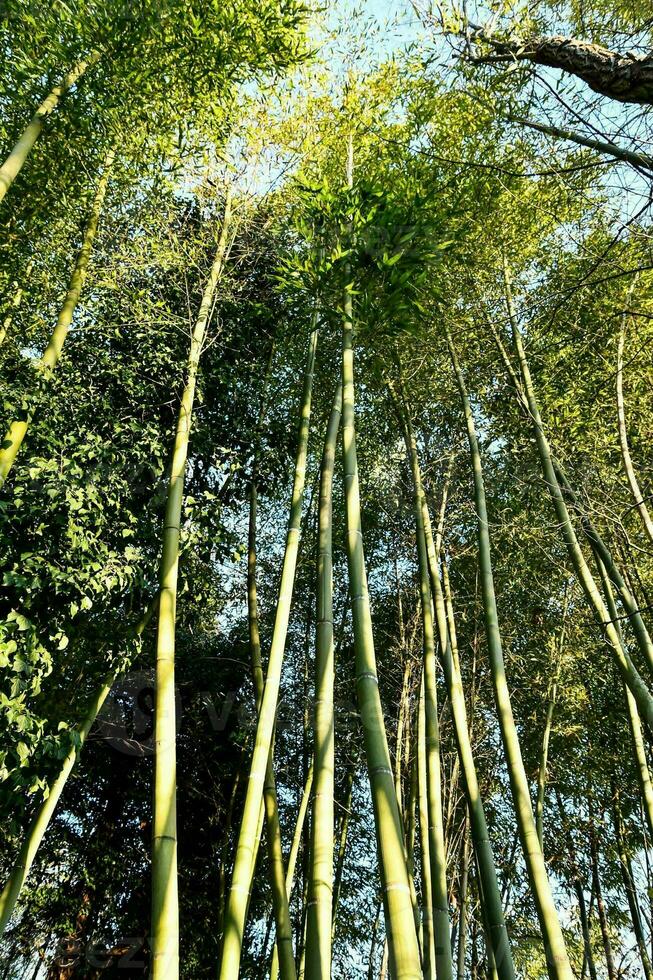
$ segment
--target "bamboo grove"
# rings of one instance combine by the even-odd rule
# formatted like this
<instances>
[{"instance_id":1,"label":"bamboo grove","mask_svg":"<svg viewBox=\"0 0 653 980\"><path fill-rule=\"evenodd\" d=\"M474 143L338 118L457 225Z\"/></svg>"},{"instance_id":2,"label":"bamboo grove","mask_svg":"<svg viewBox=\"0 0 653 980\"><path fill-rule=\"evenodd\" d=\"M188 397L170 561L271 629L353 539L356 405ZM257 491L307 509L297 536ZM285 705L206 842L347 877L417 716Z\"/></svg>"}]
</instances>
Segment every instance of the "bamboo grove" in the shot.
<instances>
[{"instance_id":1,"label":"bamboo grove","mask_svg":"<svg viewBox=\"0 0 653 980\"><path fill-rule=\"evenodd\" d=\"M4 980L140 977L407 980L653 980L653 428L653 254L650 237L651 18L645 4L495 6L397 6L390 21L378 5L192 0L129 3L16 1L0 10L0 345L3 441L0 450L0 812L0 977Z\"/></svg>"}]
</instances>

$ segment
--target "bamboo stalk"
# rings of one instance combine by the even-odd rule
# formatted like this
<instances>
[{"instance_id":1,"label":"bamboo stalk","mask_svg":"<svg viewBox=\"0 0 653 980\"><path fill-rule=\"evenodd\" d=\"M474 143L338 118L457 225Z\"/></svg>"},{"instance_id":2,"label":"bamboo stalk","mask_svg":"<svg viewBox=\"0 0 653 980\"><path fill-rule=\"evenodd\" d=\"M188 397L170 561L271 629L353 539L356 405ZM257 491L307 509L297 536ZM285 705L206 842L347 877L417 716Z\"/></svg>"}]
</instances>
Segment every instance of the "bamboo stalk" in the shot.
<instances>
[{"instance_id":1,"label":"bamboo stalk","mask_svg":"<svg viewBox=\"0 0 653 980\"><path fill-rule=\"evenodd\" d=\"M0 201L2 201L25 162L29 154L41 133L47 119L57 108L61 100L85 73L88 69L99 61L101 56L99 51L93 51L88 58L80 60L72 69L63 76L37 108L30 122L0 167Z\"/></svg>"},{"instance_id":2,"label":"bamboo stalk","mask_svg":"<svg viewBox=\"0 0 653 980\"><path fill-rule=\"evenodd\" d=\"M398 406L413 478L420 595L422 615L423 637L428 794L429 852L431 864L431 880L437 980L452 980L453 970L446 876L446 856L443 825L439 730L436 673L435 637L423 514L425 502L414 432L408 411L401 412Z\"/></svg>"},{"instance_id":3,"label":"bamboo stalk","mask_svg":"<svg viewBox=\"0 0 653 980\"><path fill-rule=\"evenodd\" d=\"M257 726L255 743L232 877L225 928L225 936L219 976L221 980L237 980L239 969L256 844L256 829L265 776L272 746L281 676L294 584L298 551L304 490L313 376L317 343L317 314L314 313L300 407L300 423L289 520L274 627L263 698ZM294 957L292 953L292 935L277 935L277 941L280 946L280 963L282 972L287 969L291 977L295 975Z\"/></svg>"},{"instance_id":4,"label":"bamboo stalk","mask_svg":"<svg viewBox=\"0 0 653 980\"><path fill-rule=\"evenodd\" d=\"M263 398L256 429L255 449L250 488L250 504L248 542L247 594L250 655L257 716L260 712L264 694L264 678L261 654L256 575L257 551L256 553L258 455L260 434L267 405L267 391L274 352L274 344L272 344L266 369ZM277 936L283 937L281 944L284 950L291 935L291 928L287 894L275 777L273 767L273 747L267 760L263 797L263 807L266 829L269 869ZM255 870L256 851L252 861L252 878ZM287 959L284 963L284 970L288 969ZM275 958L279 946L275 944Z\"/></svg>"},{"instance_id":5,"label":"bamboo stalk","mask_svg":"<svg viewBox=\"0 0 653 980\"><path fill-rule=\"evenodd\" d=\"M342 384L338 383L327 428L321 466L320 483L318 537L316 645L315 662L315 717L314 754L316 773L311 838L306 936L306 975L309 980L329 980L331 972L332 905L334 838L334 779L335 767L334 744L334 653L332 545L332 488L337 438L341 422Z\"/></svg>"},{"instance_id":6,"label":"bamboo stalk","mask_svg":"<svg viewBox=\"0 0 653 980\"><path fill-rule=\"evenodd\" d=\"M515 980L515 973L496 872L496 868L481 797L471 743L458 651L454 617L446 563L443 561L444 594L439 574L436 550L428 508L423 498L423 518L432 594L437 621L442 666L451 707L457 749L461 764L463 783L470 819L470 827L485 908L490 940L500 980Z\"/></svg>"},{"instance_id":7,"label":"bamboo stalk","mask_svg":"<svg viewBox=\"0 0 653 980\"><path fill-rule=\"evenodd\" d=\"M421 863L423 922L422 960L425 980L436 980L436 954L433 909L432 866L430 854L428 785L426 735L425 689L423 671L422 672L418 710L417 743L418 771L418 799Z\"/></svg>"},{"instance_id":8,"label":"bamboo stalk","mask_svg":"<svg viewBox=\"0 0 653 980\"><path fill-rule=\"evenodd\" d=\"M653 545L653 522L637 479L628 442L623 389L623 358L625 339L627 313L623 314L618 344L616 384L617 412L618 416L618 430L622 461L634 502L649 540Z\"/></svg>"},{"instance_id":9,"label":"bamboo stalk","mask_svg":"<svg viewBox=\"0 0 653 980\"><path fill-rule=\"evenodd\" d=\"M343 460L346 512L346 544L354 635L358 700L363 725L364 739L374 813L391 969L395 980L417 980L421 975L419 948L415 927L404 847L403 832L395 790L376 669L376 660L362 536L355 428L354 364L353 353L352 293L348 286L344 292L343 313L343 350L342 369L343 391Z\"/></svg>"},{"instance_id":10,"label":"bamboo stalk","mask_svg":"<svg viewBox=\"0 0 653 980\"><path fill-rule=\"evenodd\" d=\"M312 762L309 768L300 803L288 861L285 883L286 892L289 900L293 889L297 862L313 787L315 770L315 766ZM270 980L277 980L279 969L279 958L278 949L275 943L271 965Z\"/></svg>"},{"instance_id":11,"label":"bamboo stalk","mask_svg":"<svg viewBox=\"0 0 653 980\"><path fill-rule=\"evenodd\" d=\"M11 917L25 880L29 873L44 835L48 827L68 779L80 755L87 737L120 671L110 671L92 697L83 721L77 730L77 737L64 759L59 772L48 788L48 793L35 812L14 865L0 897L0 938ZM158 605L158 596L151 604L134 631L134 636L140 636L147 626Z\"/></svg>"},{"instance_id":12,"label":"bamboo stalk","mask_svg":"<svg viewBox=\"0 0 653 980\"><path fill-rule=\"evenodd\" d=\"M557 688L565 637L568 602L567 592L565 591L561 631L557 647L558 659L556 664L554 677L551 681L547 697L547 706L538 774L536 805L535 813L536 827L540 847L543 852L543 830L544 808L547 773L550 738L552 730L557 693ZM552 645L555 650L555 641Z\"/></svg>"},{"instance_id":13,"label":"bamboo stalk","mask_svg":"<svg viewBox=\"0 0 653 980\"><path fill-rule=\"evenodd\" d=\"M153 980L175 980L179 972L179 934L177 880L176 777L176 713L174 669L176 608L181 514L193 408L199 363L216 291L228 251L231 228L231 190L226 195L224 215L215 255L192 334L186 380L178 414L166 503L160 571L160 594L156 660L154 808L152 851L152 947L151 974Z\"/></svg>"},{"instance_id":14,"label":"bamboo stalk","mask_svg":"<svg viewBox=\"0 0 653 980\"><path fill-rule=\"evenodd\" d=\"M619 794L613 777L612 782L612 816L622 881L626 895L633 929L642 965L643 972L646 980L653 980L653 971L647 948L636 891L634 885L629 857L626 848L619 802Z\"/></svg>"},{"instance_id":15,"label":"bamboo stalk","mask_svg":"<svg viewBox=\"0 0 653 980\"><path fill-rule=\"evenodd\" d=\"M598 586L590 570L577 538L558 477L561 472L559 466L557 471L544 430L530 371L514 309L507 270L504 263L507 298L515 349L519 363L523 386L519 401L527 411L533 426L542 470L573 568L587 599L606 635L609 647L624 681L633 694L640 712L649 727L653 730L653 697L641 677L628 653L621 643L615 626L601 597ZM595 534L591 543L600 550L602 559L606 558L599 537ZM610 560L609 570L615 564ZM567 484L564 490L571 492Z\"/></svg>"},{"instance_id":16,"label":"bamboo stalk","mask_svg":"<svg viewBox=\"0 0 653 980\"><path fill-rule=\"evenodd\" d=\"M111 148L106 156L103 169L84 230L81 248L77 256L64 301L58 316L57 322L44 353L36 364L36 368L45 382L49 379L59 361L65 340L70 329L86 277L115 155L115 148ZM32 418L33 411L28 409L26 417L12 421L3 439L0 450L0 487L4 484L23 442Z\"/></svg>"},{"instance_id":17,"label":"bamboo stalk","mask_svg":"<svg viewBox=\"0 0 653 980\"><path fill-rule=\"evenodd\" d=\"M653 789L644 742L641 723L636 703L628 687L624 684L624 690L629 724L643 809L649 832L653 838ZM620 630L618 612L611 586L606 570L599 556L595 554L596 561L602 581L609 612L623 645L623 637Z\"/></svg>"},{"instance_id":18,"label":"bamboo stalk","mask_svg":"<svg viewBox=\"0 0 653 980\"><path fill-rule=\"evenodd\" d=\"M564 940L536 830L529 790L507 684L494 587L488 519L480 452L471 407L457 356L449 330L445 325L446 338L464 412L474 479L474 497L478 520L479 562L486 632L497 714L505 753L518 828L530 883L540 925L549 974L556 980L573 980Z\"/></svg>"}]
</instances>

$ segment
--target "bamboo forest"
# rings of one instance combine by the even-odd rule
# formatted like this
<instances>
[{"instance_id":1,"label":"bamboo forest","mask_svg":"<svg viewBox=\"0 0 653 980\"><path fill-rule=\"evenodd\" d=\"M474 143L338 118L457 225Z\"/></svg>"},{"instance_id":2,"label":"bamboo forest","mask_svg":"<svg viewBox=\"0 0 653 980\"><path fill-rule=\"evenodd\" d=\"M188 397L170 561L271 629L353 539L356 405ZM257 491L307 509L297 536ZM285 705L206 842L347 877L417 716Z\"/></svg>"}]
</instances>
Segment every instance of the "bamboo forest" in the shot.
<instances>
[{"instance_id":1,"label":"bamboo forest","mask_svg":"<svg viewBox=\"0 0 653 980\"><path fill-rule=\"evenodd\" d=\"M648 0L4 0L0 5L0 745L0 980L638 980L653 980L653 144L653 4Z\"/></svg>"}]
</instances>

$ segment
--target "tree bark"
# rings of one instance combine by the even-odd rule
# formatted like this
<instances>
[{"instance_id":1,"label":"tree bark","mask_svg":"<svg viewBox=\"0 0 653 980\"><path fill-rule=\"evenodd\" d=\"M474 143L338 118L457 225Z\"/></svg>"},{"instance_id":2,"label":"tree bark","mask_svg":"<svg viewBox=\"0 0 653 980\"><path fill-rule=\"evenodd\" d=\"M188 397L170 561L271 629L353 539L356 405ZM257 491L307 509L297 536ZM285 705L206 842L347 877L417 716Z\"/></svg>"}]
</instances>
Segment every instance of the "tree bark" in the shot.
<instances>
[{"instance_id":1,"label":"tree bark","mask_svg":"<svg viewBox=\"0 0 653 980\"><path fill-rule=\"evenodd\" d=\"M492 54L475 57L475 61L495 63L522 61L558 69L581 79L596 93L621 102L649 105L653 103L653 54L638 55L630 52L624 55L610 50L600 45L561 35L499 38L487 33L481 28L475 28L473 36L476 40L487 43L492 50Z\"/></svg>"}]
</instances>

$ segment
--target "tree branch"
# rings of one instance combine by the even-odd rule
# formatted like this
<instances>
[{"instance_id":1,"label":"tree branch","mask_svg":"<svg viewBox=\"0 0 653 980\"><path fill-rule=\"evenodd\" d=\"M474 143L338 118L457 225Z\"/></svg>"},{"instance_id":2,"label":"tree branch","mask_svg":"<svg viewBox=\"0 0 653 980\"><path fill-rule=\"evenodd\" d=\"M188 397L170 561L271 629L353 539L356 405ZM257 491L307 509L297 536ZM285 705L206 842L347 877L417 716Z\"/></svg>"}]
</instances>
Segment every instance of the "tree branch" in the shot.
<instances>
[{"instance_id":1,"label":"tree branch","mask_svg":"<svg viewBox=\"0 0 653 980\"><path fill-rule=\"evenodd\" d=\"M521 117L510 116L508 121L525 126L556 138L568 140L597 151L602 154L608 154L617 159L653 173L653 159L647 155L628 150L610 141L594 139L571 131Z\"/></svg>"},{"instance_id":2,"label":"tree branch","mask_svg":"<svg viewBox=\"0 0 653 980\"><path fill-rule=\"evenodd\" d=\"M474 56L472 60L477 63L492 63L510 61L528 61L532 63L560 69L581 79L595 92L624 103L653 104L653 52L642 55L631 52L621 54L597 45L574 38L556 35L523 39L514 36L502 39L496 37L481 27L471 25L474 40L484 42L492 48L492 54Z\"/></svg>"}]
</instances>

